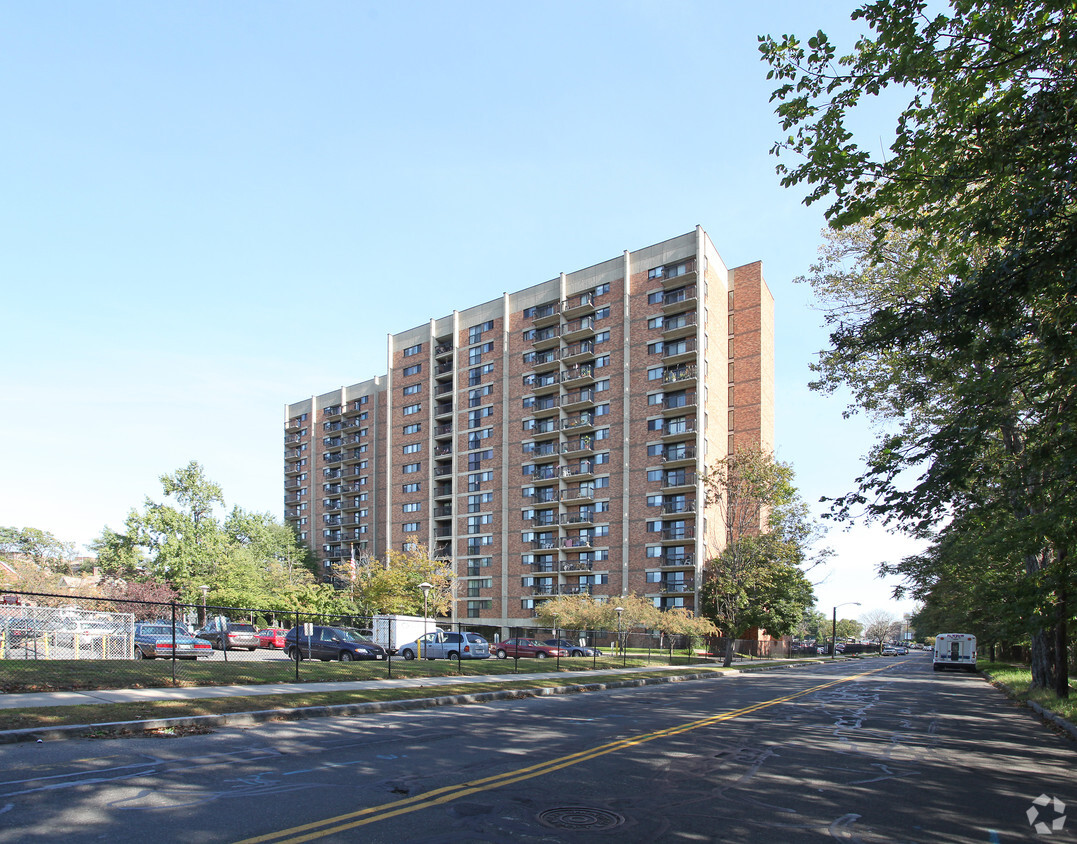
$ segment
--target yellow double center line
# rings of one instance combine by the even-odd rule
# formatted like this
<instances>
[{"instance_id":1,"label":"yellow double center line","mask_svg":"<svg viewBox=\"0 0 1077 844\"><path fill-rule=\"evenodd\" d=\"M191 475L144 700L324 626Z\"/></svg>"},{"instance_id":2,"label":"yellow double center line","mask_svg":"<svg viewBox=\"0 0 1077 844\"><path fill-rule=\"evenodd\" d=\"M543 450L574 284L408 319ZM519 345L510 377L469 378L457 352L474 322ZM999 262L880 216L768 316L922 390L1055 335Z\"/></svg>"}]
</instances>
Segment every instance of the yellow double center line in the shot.
<instances>
[{"instance_id":1,"label":"yellow double center line","mask_svg":"<svg viewBox=\"0 0 1077 844\"><path fill-rule=\"evenodd\" d=\"M839 684L856 680L884 670L885 666L811 687L805 690L657 731L620 740L509 772L440 788L411 797L244 840L236 844L298 844L446 803L477 793L531 779L614 752L730 720L802 697Z\"/></svg>"}]
</instances>

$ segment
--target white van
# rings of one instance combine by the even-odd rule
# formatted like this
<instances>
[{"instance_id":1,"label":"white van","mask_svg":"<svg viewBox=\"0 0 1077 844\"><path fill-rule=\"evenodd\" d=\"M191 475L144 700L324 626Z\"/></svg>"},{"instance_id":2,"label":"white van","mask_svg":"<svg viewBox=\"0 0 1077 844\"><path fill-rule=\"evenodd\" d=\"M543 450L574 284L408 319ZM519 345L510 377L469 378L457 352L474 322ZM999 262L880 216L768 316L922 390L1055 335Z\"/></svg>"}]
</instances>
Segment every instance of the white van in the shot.
<instances>
[{"instance_id":1,"label":"white van","mask_svg":"<svg viewBox=\"0 0 1077 844\"><path fill-rule=\"evenodd\" d=\"M973 634L957 633L941 633L936 635L933 656L933 670L938 671L948 667L961 668L971 672L976 671L976 638Z\"/></svg>"}]
</instances>

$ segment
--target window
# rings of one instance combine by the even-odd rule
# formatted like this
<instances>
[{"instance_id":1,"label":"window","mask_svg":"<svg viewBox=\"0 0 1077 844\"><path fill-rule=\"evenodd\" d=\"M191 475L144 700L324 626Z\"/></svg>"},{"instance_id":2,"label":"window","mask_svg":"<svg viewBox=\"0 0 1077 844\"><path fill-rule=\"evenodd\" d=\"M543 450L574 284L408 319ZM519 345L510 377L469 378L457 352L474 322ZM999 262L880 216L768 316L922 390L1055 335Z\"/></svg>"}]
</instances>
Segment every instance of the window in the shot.
<instances>
[{"instance_id":1,"label":"window","mask_svg":"<svg viewBox=\"0 0 1077 844\"><path fill-rule=\"evenodd\" d=\"M496 364L490 363L469 370L468 386L475 386L481 383L483 376L493 373Z\"/></svg>"},{"instance_id":2,"label":"window","mask_svg":"<svg viewBox=\"0 0 1077 844\"><path fill-rule=\"evenodd\" d=\"M651 292L648 296L648 304L660 304L664 303L665 294L662 290Z\"/></svg>"},{"instance_id":3,"label":"window","mask_svg":"<svg viewBox=\"0 0 1077 844\"><path fill-rule=\"evenodd\" d=\"M467 449L475 449L480 447L481 441L492 436L493 428L483 428L472 431L469 435Z\"/></svg>"},{"instance_id":4,"label":"window","mask_svg":"<svg viewBox=\"0 0 1077 844\"><path fill-rule=\"evenodd\" d=\"M492 385L485 385L476 389L469 390L468 397L469 407L475 407L479 405L482 398L491 394L492 392Z\"/></svg>"},{"instance_id":5,"label":"window","mask_svg":"<svg viewBox=\"0 0 1077 844\"><path fill-rule=\"evenodd\" d=\"M468 416L469 428L475 428L479 426L483 418L493 415L493 407L488 406L475 410L469 411Z\"/></svg>"},{"instance_id":6,"label":"window","mask_svg":"<svg viewBox=\"0 0 1077 844\"><path fill-rule=\"evenodd\" d=\"M596 382L594 388L594 392L598 392L607 391L610 389L610 379L603 379Z\"/></svg>"},{"instance_id":7,"label":"window","mask_svg":"<svg viewBox=\"0 0 1077 844\"><path fill-rule=\"evenodd\" d=\"M596 369L599 368L608 367L610 364L610 355L607 354L596 358L594 365Z\"/></svg>"},{"instance_id":8,"label":"window","mask_svg":"<svg viewBox=\"0 0 1077 844\"><path fill-rule=\"evenodd\" d=\"M610 337L610 333L607 329L607 331L598 332L595 336L593 341L595 345L600 343L609 341Z\"/></svg>"},{"instance_id":9,"label":"window","mask_svg":"<svg viewBox=\"0 0 1077 844\"><path fill-rule=\"evenodd\" d=\"M492 320L489 320L479 325L473 326L469 328L469 344L474 344L480 341L484 332L487 331L493 330L494 324Z\"/></svg>"},{"instance_id":10,"label":"window","mask_svg":"<svg viewBox=\"0 0 1077 844\"><path fill-rule=\"evenodd\" d=\"M405 406L403 409L403 415L412 415L421 412L421 403L416 403L416 404Z\"/></svg>"},{"instance_id":11,"label":"window","mask_svg":"<svg viewBox=\"0 0 1077 844\"><path fill-rule=\"evenodd\" d=\"M661 366L652 368L647 371L647 377L649 381L661 380L663 377L665 372L665 368Z\"/></svg>"},{"instance_id":12,"label":"window","mask_svg":"<svg viewBox=\"0 0 1077 844\"><path fill-rule=\"evenodd\" d=\"M599 477L594 480L593 485L594 488L608 488L609 486L610 479L607 475L603 477Z\"/></svg>"},{"instance_id":13,"label":"window","mask_svg":"<svg viewBox=\"0 0 1077 844\"><path fill-rule=\"evenodd\" d=\"M402 525L403 532L408 533L417 533L420 529L420 522L407 522Z\"/></svg>"},{"instance_id":14,"label":"window","mask_svg":"<svg viewBox=\"0 0 1077 844\"><path fill-rule=\"evenodd\" d=\"M610 406L609 402L604 404L596 405L594 409L593 415L596 417L608 415L610 411Z\"/></svg>"},{"instance_id":15,"label":"window","mask_svg":"<svg viewBox=\"0 0 1077 844\"><path fill-rule=\"evenodd\" d=\"M469 516L467 524L467 534L473 534L480 533L483 527L492 523L493 516L489 514L482 514L484 515Z\"/></svg>"},{"instance_id":16,"label":"window","mask_svg":"<svg viewBox=\"0 0 1077 844\"><path fill-rule=\"evenodd\" d=\"M601 319L608 318L610 315L610 307L607 306L596 310L593 318L597 321Z\"/></svg>"},{"instance_id":17,"label":"window","mask_svg":"<svg viewBox=\"0 0 1077 844\"><path fill-rule=\"evenodd\" d=\"M493 473L490 471L469 474L468 479L468 492L474 492L478 491L483 483L492 482Z\"/></svg>"},{"instance_id":18,"label":"window","mask_svg":"<svg viewBox=\"0 0 1077 844\"><path fill-rule=\"evenodd\" d=\"M407 444L402 447L402 452L405 454L411 454L420 452L422 448L422 442L417 442L415 443Z\"/></svg>"},{"instance_id":19,"label":"window","mask_svg":"<svg viewBox=\"0 0 1077 844\"><path fill-rule=\"evenodd\" d=\"M594 438L596 441L609 439L610 430L607 426L606 428L599 428L595 430L594 434Z\"/></svg>"},{"instance_id":20,"label":"window","mask_svg":"<svg viewBox=\"0 0 1077 844\"><path fill-rule=\"evenodd\" d=\"M663 470L659 469L653 469L647 471L647 481L650 482L660 481L664 479L664 474Z\"/></svg>"},{"instance_id":21,"label":"window","mask_svg":"<svg viewBox=\"0 0 1077 844\"><path fill-rule=\"evenodd\" d=\"M412 502L410 503L406 503L402 505L402 510L406 513L417 512L421 511L422 507L422 502Z\"/></svg>"},{"instance_id":22,"label":"window","mask_svg":"<svg viewBox=\"0 0 1077 844\"><path fill-rule=\"evenodd\" d=\"M403 474L416 473L421 472L421 463L411 463L409 464L404 464L403 469Z\"/></svg>"},{"instance_id":23,"label":"window","mask_svg":"<svg viewBox=\"0 0 1077 844\"><path fill-rule=\"evenodd\" d=\"M599 285L594 288L593 295L598 296L603 295L609 293L610 289L610 283L604 283Z\"/></svg>"},{"instance_id":24,"label":"window","mask_svg":"<svg viewBox=\"0 0 1077 844\"><path fill-rule=\"evenodd\" d=\"M420 383L410 385L403 387L403 395L407 396L419 394L421 391L422 384Z\"/></svg>"},{"instance_id":25,"label":"window","mask_svg":"<svg viewBox=\"0 0 1077 844\"><path fill-rule=\"evenodd\" d=\"M406 357L412 356L421 353L422 349L422 344L420 343L404 349L403 352L403 356Z\"/></svg>"},{"instance_id":26,"label":"window","mask_svg":"<svg viewBox=\"0 0 1077 844\"><path fill-rule=\"evenodd\" d=\"M480 363L483 354L493 351L493 342L488 342L469 349L469 357L468 359L469 365L475 365Z\"/></svg>"},{"instance_id":27,"label":"window","mask_svg":"<svg viewBox=\"0 0 1077 844\"><path fill-rule=\"evenodd\" d=\"M468 454L468 469L470 470L479 468L483 460L488 460L493 458L493 449L487 449L487 450L472 452Z\"/></svg>"},{"instance_id":28,"label":"window","mask_svg":"<svg viewBox=\"0 0 1077 844\"><path fill-rule=\"evenodd\" d=\"M648 329L659 329L664 326L665 318L661 316L657 317L654 317L648 320Z\"/></svg>"},{"instance_id":29,"label":"window","mask_svg":"<svg viewBox=\"0 0 1077 844\"><path fill-rule=\"evenodd\" d=\"M404 368L403 371L403 376L407 377L419 374L421 372L422 364L420 363Z\"/></svg>"},{"instance_id":30,"label":"window","mask_svg":"<svg viewBox=\"0 0 1077 844\"><path fill-rule=\"evenodd\" d=\"M402 492L406 494L409 493L416 493L421 491L421 484L422 483L418 482L413 483L403 484L402 488Z\"/></svg>"},{"instance_id":31,"label":"window","mask_svg":"<svg viewBox=\"0 0 1077 844\"><path fill-rule=\"evenodd\" d=\"M647 447L647 455L651 457L660 456L664 454L664 446L659 443L657 444L649 444Z\"/></svg>"},{"instance_id":32,"label":"window","mask_svg":"<svg viewBox=\"0 0 1077 844\"><path fill-rule=\"evenodd\" d=\"M603 452L594 455L594 464L608 464L610 460L610 452Z\"/></svg>"},{"instance_id":33,"label":"window","mask_svg":"<svg viewBox=\"0 0 1077 844\"><path fill-rule=\"evenodd\" d=\"M647 583L661 583L661 571L654 571L652 572L645 572L645 579Z\"/></svg>"},{"instance_id":34,"label":"window","mask_svg":"<svg viewBox=\"0 0 1077 844\"><path fill-rule=\"evenodd\" d=\"M663 405L664 394L660 392L659 393L651 394L647 396L648 405L650 406Z\"/></svg>"},{"instance_id":35,"label":"window","mask_svg":"<svg viewBox=\"0 0 1077 844\"><path fill-rule=\"evenodd\" d=\"M414 423L407 425L403 426L403 435L413 434L421 432L421 423Z\"/></svg>"},{"instance_id":36,"label":"window","mask_svg":"<svg viewBox=\"0 0 1077 844\"><path fill-rule=\"evenodd\" d=\"M489 492L468 496L468 512L478 512L484 504L489 504L492 502L493 494Z\"/></svg>"}]
</instances>

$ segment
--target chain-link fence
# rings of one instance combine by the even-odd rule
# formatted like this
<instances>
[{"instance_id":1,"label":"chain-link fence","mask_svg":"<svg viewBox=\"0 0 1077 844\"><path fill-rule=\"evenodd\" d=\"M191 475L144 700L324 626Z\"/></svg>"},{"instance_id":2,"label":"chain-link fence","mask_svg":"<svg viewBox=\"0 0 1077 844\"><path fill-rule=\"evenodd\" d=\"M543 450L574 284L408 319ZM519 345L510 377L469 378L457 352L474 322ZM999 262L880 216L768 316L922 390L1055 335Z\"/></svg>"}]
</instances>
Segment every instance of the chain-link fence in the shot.
<instances>
[{"instance_id":1,"label":"chain-link fence","mask_svg":"<svg viewBox=\"0 0 1077 844\"><path fill-rule=\"evenodd\" d=\"M650 632L517 627L506 628L412 616L345 616L272 609L240 608L201 603L160 602L12 592L0 597L0 659L8 661L8 675L18 674L17 688L79 688L88 683L104 688L175 683L189 685L301 682L416 674L422 670L473 675L491 672L484 659L543 657L503 645L512 639L529 639L552 647L542 656L580 668L629 662L680 665L723 660L728 639L693 639ZM796 655L780 640L734 640L734 660L787 658ZM76 666L84 660L108 660L94 666L92 682ZM451 665L417 667L415 659L451 659Z\"/></svg>"}]
</instances>

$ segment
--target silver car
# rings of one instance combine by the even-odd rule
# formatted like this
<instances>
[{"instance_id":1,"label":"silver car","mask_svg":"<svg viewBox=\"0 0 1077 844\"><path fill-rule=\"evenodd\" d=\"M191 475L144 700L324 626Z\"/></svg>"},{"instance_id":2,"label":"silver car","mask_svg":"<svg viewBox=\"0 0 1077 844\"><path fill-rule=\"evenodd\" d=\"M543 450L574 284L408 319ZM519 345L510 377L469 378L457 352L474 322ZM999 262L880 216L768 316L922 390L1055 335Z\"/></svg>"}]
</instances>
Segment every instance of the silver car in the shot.
<instances>
[{"instance_id":1,"label":"silver car","mask_svg":"<svg viewBox=\"0 0 1077 844\"><path fill-rule=\"evenodd\" d=\"M437 630L425 634L414 641L405 644L398 648L398 653L409 661L418 657L430 659L446 658L451 659L487 659L490 655L489 645L486 639L476 633L464 632L449 632Z\"/></svg>"}]
</instances>

